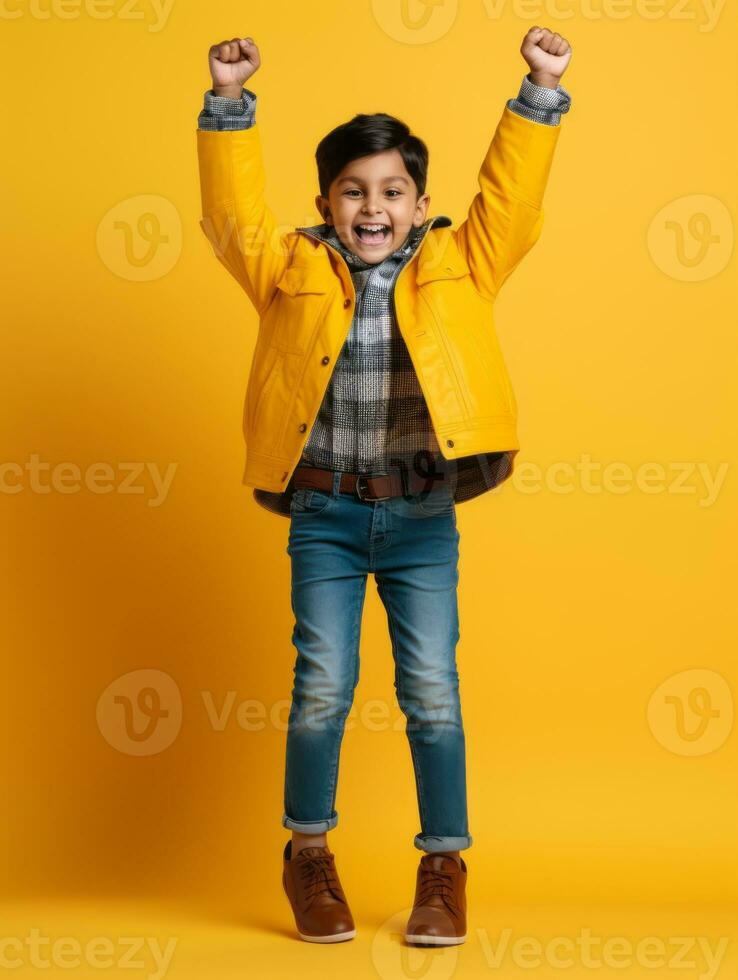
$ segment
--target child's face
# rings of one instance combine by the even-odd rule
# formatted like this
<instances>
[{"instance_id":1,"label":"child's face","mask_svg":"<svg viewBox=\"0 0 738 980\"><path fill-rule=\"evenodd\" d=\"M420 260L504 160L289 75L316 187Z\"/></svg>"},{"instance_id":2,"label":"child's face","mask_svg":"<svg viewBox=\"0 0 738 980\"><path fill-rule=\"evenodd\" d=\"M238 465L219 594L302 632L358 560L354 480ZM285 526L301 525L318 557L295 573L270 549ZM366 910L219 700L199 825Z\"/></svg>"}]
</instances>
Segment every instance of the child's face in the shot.
<instances>
[{"instance_id":1,"label":"child's face","mask_svg":"<svg viewBox=\"0 0 738 980\"><path fill-rule=\"evenodd\" d=\"M373 154L352 161L339 173L330 186L328 199L318 194L316 204L325 222L335 226L339 239L349 249L367 262L378 263L402 245L413 227L419 227L425 220L430 200L428 193L418 197L416 185L406 168L401 153L396 149ZM364 224L385 226L380 233L362 232L358 227Z\"/></svg>"}]
</instances>

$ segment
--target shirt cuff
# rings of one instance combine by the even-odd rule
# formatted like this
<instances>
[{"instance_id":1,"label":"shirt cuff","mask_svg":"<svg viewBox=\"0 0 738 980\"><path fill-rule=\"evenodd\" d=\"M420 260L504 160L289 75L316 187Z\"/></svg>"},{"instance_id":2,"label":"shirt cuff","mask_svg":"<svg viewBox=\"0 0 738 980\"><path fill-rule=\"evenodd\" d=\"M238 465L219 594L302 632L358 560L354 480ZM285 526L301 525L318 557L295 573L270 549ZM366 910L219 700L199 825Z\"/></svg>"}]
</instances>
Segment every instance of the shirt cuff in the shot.
<instances>
[{"instance_id":1,"label":"shirt cuff","mask_svg":"<svg viewBox=\"0 0 738 980\"><path fill-rule=\"evenodd\" d=\"M523 78L518 96L507 101L507 106L513 111L533 121L549 125L558 125L562 114L569 111L571 103L571 94L559 84L555 89L537 85L531 81L528 73Z\"/></svg>"},{"instance_id":2,"label":"shirt cuff","mask_svg":"<svg viewBox=\"0 0 738 980\"><path fill-rule=\"evenodd\" d=\"M235 99L223 96L217 96L212 89L205 92L203 108L198 117L198 128L204 130L240 130L252 127L255 123L255 116L257 97L255 93L243 87L240 98Z\"/></svg>"}]
</instances>

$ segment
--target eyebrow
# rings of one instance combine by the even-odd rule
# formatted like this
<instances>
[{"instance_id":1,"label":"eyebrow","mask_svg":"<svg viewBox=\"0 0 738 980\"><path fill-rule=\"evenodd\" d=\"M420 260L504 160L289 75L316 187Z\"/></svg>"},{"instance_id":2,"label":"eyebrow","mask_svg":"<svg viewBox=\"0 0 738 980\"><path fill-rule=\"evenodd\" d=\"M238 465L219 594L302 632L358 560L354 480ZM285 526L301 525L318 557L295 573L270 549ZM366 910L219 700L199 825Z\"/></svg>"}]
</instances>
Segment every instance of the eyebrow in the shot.
<instances>
[{"instance_id":1,"label":"eyebrow","mask_svg":"<svg viewBox=\"0 0 738 980\"><path fill-rule=\"evenodd\" d=\"M383 178L385 182L402 182L406 184L410 182L406 178L400 175ZM338 183L350 182L359 183L359 184L364 183L360 178L352 176L345 176L338 181Z\"/></svg>"}]
</instances>

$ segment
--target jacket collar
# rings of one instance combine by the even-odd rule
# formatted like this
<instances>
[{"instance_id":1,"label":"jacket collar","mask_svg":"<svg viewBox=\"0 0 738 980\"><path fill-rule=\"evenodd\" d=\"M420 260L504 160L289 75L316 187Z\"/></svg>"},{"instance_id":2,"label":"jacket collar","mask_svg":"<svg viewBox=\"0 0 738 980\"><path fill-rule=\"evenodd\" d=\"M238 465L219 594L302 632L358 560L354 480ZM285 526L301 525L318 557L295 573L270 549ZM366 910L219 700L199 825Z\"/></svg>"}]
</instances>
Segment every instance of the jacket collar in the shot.
<instances>
[{"instance_id":1,"label":"jacket collar","mask_svg":"<svg viewBox=\"0 0 738 980\"><path fill-rule=\"evenodd\" d=\"M344 258L352 271L373 268L378 263L368 263L345 246L338 236L334 226L322 223L311 226L301 226L296 228L296 232L302 232L317 238L336 249ZM435 227L446 227L452 225L452 220L447 215L439 215L425 221L423 225L412 229L401 246L386 258L408 259L414 253L428 230Z\"/></svg>"}]
</instances>

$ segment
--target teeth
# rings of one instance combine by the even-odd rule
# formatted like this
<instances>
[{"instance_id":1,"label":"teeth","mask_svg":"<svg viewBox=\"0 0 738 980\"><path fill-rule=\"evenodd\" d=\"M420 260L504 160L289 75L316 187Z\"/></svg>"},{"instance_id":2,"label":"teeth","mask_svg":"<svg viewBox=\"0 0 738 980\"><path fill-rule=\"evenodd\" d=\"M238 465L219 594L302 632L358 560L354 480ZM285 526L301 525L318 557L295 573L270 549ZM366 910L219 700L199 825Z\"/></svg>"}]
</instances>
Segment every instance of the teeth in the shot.
<instances>
[{"instance_id":1,"label":"teeth","mask_svg":"<svg viewBox=\"0 0 738 980\"><path fill-rule=\"evenodd\" d=\"M358 227L370 231L376 231L383 230L388 227L382 224L368 225L363 224L356 227Z\"/></svg>"}]
</instances>

